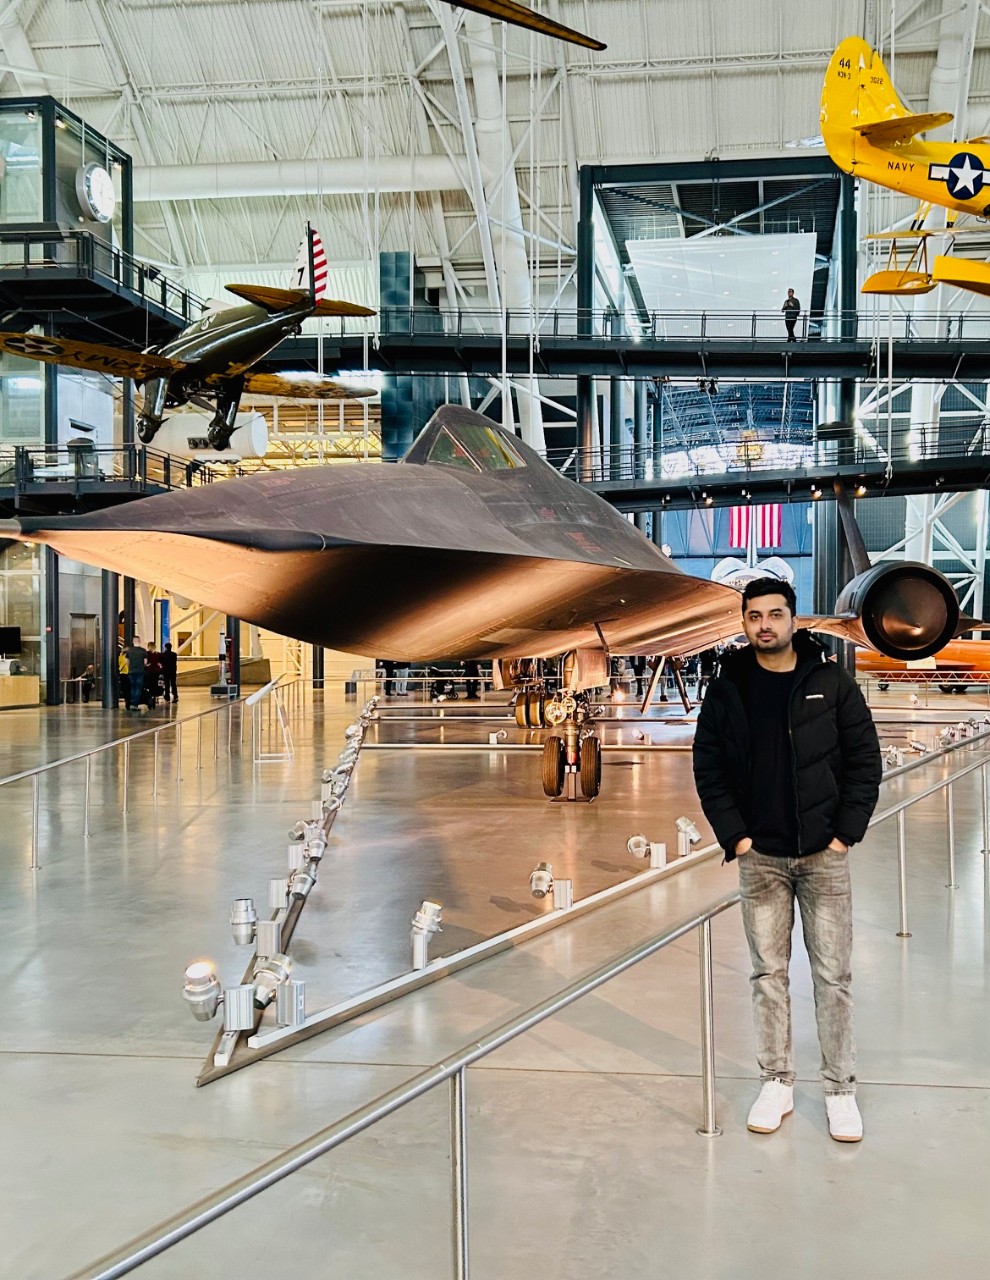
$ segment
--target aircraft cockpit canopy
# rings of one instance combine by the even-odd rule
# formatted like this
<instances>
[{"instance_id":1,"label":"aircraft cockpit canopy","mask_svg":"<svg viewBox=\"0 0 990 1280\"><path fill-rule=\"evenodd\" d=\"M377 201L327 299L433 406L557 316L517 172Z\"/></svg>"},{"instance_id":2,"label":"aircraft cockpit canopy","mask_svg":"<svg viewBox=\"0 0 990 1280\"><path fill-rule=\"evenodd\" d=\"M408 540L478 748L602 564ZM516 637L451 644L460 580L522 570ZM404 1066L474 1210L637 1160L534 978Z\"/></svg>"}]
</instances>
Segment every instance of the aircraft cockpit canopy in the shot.
<instances>
[{"instance_id":1,"label":"aircraft cockpit canopy","mask_svg":"<svg viewBox=\"0 0 990 1280\"><path fill-rule=\"evenodd\" d=\"M405 462L435 464L453 466L476 472L493 472L526 467L526 461L505 436L496 429L471 423L446 424L426 429L407 454Z\"/></svg>"}]
</instances>

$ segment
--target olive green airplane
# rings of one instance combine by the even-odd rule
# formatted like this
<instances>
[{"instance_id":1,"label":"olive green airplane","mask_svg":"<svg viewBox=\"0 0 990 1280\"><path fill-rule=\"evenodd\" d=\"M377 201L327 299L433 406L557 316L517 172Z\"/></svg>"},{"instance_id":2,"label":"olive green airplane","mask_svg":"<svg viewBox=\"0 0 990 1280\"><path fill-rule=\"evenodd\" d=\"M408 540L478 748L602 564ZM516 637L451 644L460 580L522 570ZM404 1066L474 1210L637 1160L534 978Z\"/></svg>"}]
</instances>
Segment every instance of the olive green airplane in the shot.
<instances>
[{"instance_id":1,"label":"olive green airplane","mask_svg":"<svg viewBox=\"0 0 990 1280\"><path fill-rule=\"evenodd\" d=\"M141 352L66 339L0 331L0 350L52 364L92 370L116 377L129 377L143 386L144 401L136 429L141 443L150 444L162 425L166 410L190 402L205 407L217 406L207 434L211 448L225 450L234 429L237 410L243 393L316 400L372 396L372 388L345 385L340 380L301 373L281 375L252 371L252 367L288 336L299 333L303 321L312 316L372 316L374 311L358 304L325 298L328 274L327 259L318 235L308 226L294 271L295 288L284 289L242 284L228 284L228 290L246 300L246 305L208 308L203 316L162 347Z\"/></svg>"},{"instance_id":2,"label":"olive green airplane","mask_svg":"<svg viewBox=\"0 0 990 1280\"><path fill-rule=\"evenodd\" d=\"M885 233L873 238L890 242L887 267L870 275L861 287L864 293L902 295L925 294L941 283L990 296L990 263L951 255L937 255L929 268L927 252L929 237L963 234L952 226L960 212L984 219L990 216L990 140L982 138L956 142L924 140L923 135L953 121L949 112L912 113L905 107L893 87L881 57L867 42L855 36L842 41L832 55L823 84L820 115L823 140L834 163L847 173L919 200L919 210L909 230ZM934 205L949 210L948 229L925 230L924 223Z\"/></svg>"}]
</instances>

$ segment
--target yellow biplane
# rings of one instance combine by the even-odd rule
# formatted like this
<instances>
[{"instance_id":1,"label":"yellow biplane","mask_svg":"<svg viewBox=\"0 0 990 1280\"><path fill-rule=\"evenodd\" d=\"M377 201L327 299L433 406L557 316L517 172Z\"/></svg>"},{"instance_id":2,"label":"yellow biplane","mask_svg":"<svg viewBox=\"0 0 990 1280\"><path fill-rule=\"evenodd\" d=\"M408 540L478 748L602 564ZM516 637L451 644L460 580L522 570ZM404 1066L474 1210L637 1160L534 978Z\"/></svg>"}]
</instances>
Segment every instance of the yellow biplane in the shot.
<instances>
[{"instance_id":1,"label":"yellow biplane","mask_svg":"<svg viewBox=\"0 0 990 1280\"><path fill-rule=\"evenodd\" d=\"M821 130L827 150L838 167L855 176L917 199L920 207L910 229L873 238L890 240L886 266L866 279L863 293L907 295L926 293L941 283L990 296L990 263L941 253L928 263L928 238L962 233L953 224L961 212L984 219L990 217L990 140L984 137L959 142L927 141L921 136L952 121L949 112L912 113L901 103L879 54L864 40L852 36L836 47L826 72L821 99ZM924 222L935 205L951 211L946 229L924 230Z\"/></svg>"}]
</instances>

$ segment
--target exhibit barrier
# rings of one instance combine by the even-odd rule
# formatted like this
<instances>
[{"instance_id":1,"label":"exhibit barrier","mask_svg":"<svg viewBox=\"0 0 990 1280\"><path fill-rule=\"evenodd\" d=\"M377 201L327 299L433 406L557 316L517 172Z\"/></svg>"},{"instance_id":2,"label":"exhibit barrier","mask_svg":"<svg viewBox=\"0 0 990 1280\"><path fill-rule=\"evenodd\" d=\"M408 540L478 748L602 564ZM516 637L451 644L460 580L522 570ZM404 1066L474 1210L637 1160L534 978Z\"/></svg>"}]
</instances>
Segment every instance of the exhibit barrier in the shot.
<instances>
[{"instance_id":1,"label":"exhibit barrier","mask_svg":"<svg viewBox=\"0 0 990 1280\"><path fill-rule=\"evenodd\" d=\"M451 1236L452 1274L461 1280L469 1276L468 1169L466 1070L494 1051L546 1021L607 982L689 934L697 933L699 954L701 1122L696 1131L703 1137L718 1137L715 1090L715 1033L712 970L711 921L740 902L738 891L720 899L614 959L491 1032L465 1046L405 1082L263 1164L97 1262L74 1273L68 1280L113 1280L128 1273L275 1184L443 1084L449 1084L450 1096ZM990 823L988 759L981 758L874 816L871 829L895 816L898 827L898 884L901 926L897 935L908 939L905 876L906 847L905 814L908 809L942 790L946 795L949 824L949 889L954 888L953 784L979 770L981 775L984 877L990 872Z\"/></svg>"},{"instance_id":2,"label":"exhibit barrier","mask_svg":"<svg viewBox=\"0 0 990 1280\"><path fill-rule=\"evenodd\" d=\"M184 733L196 724L196 769L202 769L203 741L203 724L211 720L213 758L218 760L223 740L230 755L235 734L239 744L243 740L244 730L242 709L246 699L236 699L194 715L173 719L52 762L0 779L0 788L30 779L32 784L31 853L30 869L40 869L40 819L42 778L70 765L85 763L85 775L82 832L84 838L89 838L91 821L92 764L95 757L120 749L122 753L122 788L120 812L127 814L132 747L149 738L153 744L152 795L157 801L161 774L160 759L160 738L162 734L174 734L174 782L182 781L182 762ZM282 687L285 694L283 713L299 713L303 707L308 680L297 678ZM227 717L222 726L221 717Z\"/></svg>"}]
</instances>

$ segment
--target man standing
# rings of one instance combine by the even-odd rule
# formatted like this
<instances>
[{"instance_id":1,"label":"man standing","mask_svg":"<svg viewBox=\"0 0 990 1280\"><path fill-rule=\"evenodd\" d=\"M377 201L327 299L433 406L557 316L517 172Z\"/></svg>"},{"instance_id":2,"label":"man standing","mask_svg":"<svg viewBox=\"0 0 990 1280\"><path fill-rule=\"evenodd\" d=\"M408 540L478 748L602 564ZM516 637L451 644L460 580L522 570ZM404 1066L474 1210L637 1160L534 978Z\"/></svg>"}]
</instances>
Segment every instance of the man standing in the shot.
<instances>
[{"instance_id":1,"label":"man standing","mask_svg":"<svg viewBox=\"0 0 990 1280\"><path fill-rule=\"evenodd\" d=\"M127 662L129 675L128 705L130 709L137 710L143 693L145 667L147 655L146 649L141 645L138 637L134 637L130 645L125 648L123 652Z\"/></svg>"},{"instance_id":2,"label":"man standing","mask_svg":"<svg viewBox=\"0 0 990 1280\"><path fill-rule=\"evenodd\" d=\"M785 327L787 332L787 342L795 342L795 327L801 309L801 305L792 288L788 292L781 309L784 314Z\"/></svg>"},{"instance_id":3,"label":"man standing","mask_svg":"<svg viewBox=\"0 0 990 1280\"><path fill-rule=\"evenodd\" d=\"M829 1132L838 1141L855 1142L863 1138L862 1120L856 1103L855 1048L851 986L852 925L848 849L863 837L876 804L882 769L878 740L870 713L854 680L826 657L824 647L806 631L795 631L795 593L788 582L765 577L747 584L742 599L743 627L749 646L723 657L720 672L710 684L699 716L694 747L694 776L703 809L730 861L738 857L743 920L753 967L751 979L761 1090L747 1118L750 1131L773 1133L793 1107L793 1070L789 974L795 898L799 904L804 938L811 965Z\"/></svg>"},{"instance_id":4,"label":"man standing","mask_svg":"<svg viewBox=\"0 0 990 1280\"><path fill-rule=\"evenodd\" d=\"M178 701L177 684L177 655L173 649L173 644L166 642L160 656L162 672L164 683L164 702Z\"/></svg>"}]
</instances>

